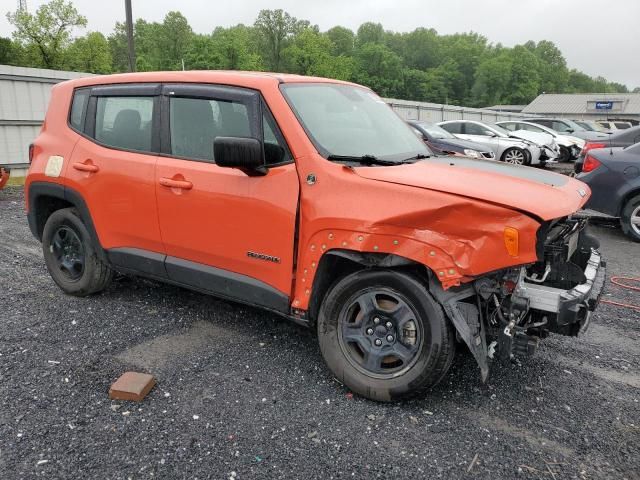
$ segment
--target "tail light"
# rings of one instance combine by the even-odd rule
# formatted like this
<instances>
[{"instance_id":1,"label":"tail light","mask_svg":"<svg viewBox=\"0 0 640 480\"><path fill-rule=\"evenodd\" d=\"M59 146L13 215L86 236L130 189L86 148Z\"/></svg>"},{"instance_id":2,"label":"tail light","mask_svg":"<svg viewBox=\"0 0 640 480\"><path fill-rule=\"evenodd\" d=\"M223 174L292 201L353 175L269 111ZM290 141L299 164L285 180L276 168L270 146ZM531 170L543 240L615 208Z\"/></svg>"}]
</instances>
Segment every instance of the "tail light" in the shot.
<instances>
[{"instance_id":1,"label":"tail light","mask_svg":"<svg viewBox=\"0 0 640 480\"><path fill-rule=\"evenodd\" d=\"M586 155L582 168L582 173L587 173L593 171L599 167L601 166L601 162L597 160L597 159L590 155Z\"/></svg>"},{"instance_id":2,"label":"tail light","mask_svg":"<svg viewBox=\"0 0 640 480\"><path fill-rule=\"evenodd\" d=\"M607 147L605 143L593 142L586 142L583 148L581 153L582 155L586 155L587 154L589 150L594 149L603 148Z\"/></svg>"},{"instance_id":3,"label":"tail light","mask_svg":"<svg viewBox=\"0 0 640 480\"><path fill-rule=\"evenodd\" d=\"M35 147L33 143L29 145L28 152L29 164L31 164L33 160L34 150Z\"/></svg>"}]
</instances>

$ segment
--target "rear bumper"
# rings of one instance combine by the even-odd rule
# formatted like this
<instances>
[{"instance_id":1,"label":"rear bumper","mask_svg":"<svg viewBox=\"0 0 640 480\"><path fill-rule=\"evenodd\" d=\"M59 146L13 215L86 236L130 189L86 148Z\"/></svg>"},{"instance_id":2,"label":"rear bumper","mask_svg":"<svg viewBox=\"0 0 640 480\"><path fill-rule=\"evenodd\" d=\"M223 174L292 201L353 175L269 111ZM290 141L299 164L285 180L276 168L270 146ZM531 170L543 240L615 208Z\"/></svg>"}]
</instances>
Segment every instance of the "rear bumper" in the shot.
<instances>
[{"instance_id":1,"label":"rear bumper","mask_svg":"<svg viewBox=\"0 0 640 480\"><path fill-rule=\"evenodd\" d=\"M585 331L588 326L591 313L597 307L604 287L606 274L606 263L602 261L600 253L593 249L584 271L585 281L569 290L565 290L523 280L519 285L517 295L524 298L528 299L530 310L536 310L542 313L555 317L555 324L560 330L578 333Z\"/></svg>"}]
</instances>

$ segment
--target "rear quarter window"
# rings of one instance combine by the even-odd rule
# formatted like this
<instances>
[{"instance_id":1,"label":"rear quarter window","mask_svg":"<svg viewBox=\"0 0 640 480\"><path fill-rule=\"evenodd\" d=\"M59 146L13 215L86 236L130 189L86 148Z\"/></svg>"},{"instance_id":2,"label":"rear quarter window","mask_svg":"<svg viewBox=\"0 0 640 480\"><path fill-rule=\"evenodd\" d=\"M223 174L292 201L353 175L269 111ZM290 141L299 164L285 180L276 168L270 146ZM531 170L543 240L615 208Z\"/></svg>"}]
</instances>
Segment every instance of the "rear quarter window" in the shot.
<instances>
[{"instance_id":1,"label":"rear quarter window","mask_svg":"<svg viewBox=\"0 0 640 480\"><path fill-rule=\"evenodd\" d=\"M69 123L73 129L79 132L83 132L84 119L87 103L90 93L90 89L76 89L74 93L70 110L69 119Z\"/></svg>"}]
</instances>

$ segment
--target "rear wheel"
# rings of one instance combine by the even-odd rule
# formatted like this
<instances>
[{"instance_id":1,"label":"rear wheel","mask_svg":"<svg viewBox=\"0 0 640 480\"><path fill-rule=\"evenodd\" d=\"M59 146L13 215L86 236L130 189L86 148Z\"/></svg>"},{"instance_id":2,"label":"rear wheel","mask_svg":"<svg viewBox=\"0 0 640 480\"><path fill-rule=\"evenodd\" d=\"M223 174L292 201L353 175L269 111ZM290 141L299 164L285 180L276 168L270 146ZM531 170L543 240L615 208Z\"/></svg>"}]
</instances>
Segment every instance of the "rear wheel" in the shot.
<instances>
[{"instance_id":1,"label":"rear wheel","mask_svg":"<svg viewBox=\"0 0 640 480\"><path fill-rule=\"evenodd\" d=\"M630 199L626 204L623 209L621 217L621 225L624 233L636 242L640 242L640 194Z\"/></svg>"},{"instance_id":2,"label":"rear wheel","mask_svg":"<svg viewBox=\"0 0 640 480\"><path fill-rule=\"evenodd\" d=\"M42 243L45 262L51 276L57 285L67 294L78 296L84 296L101 291L108 286L112 278L113 273L110 267L100 260L87 229L73 207L55 211L48 219L43 230Z\"/></svg>"},{"instance_id":3,"label":"rear wheel","mask_svg":"<svg viewBox=\"0 0 640 480\"><path fill-rule=\"evenodd\" d=\"M318 334L320 347L325 361L337 379L355 392L370 399L381 401L390 401L411 396L437 384L448 371L454 356L454 333L441 308L421 283L409 275L395 271L377 270L357 271L339 281L329 290L320 309L318 321Z\"/></svg>"},{"instance_id":4,"label":"rear wheel","mask_svg":"<svg viewBox=\"0 0 640 480\"><path fill-rule=\"evenodd\" d=\"M527 156L524 150L516 147L513 147L506 150L503 154L501 158L502 162L518 165L525 165L527 162Z\"/></svg>"}]
</instances>

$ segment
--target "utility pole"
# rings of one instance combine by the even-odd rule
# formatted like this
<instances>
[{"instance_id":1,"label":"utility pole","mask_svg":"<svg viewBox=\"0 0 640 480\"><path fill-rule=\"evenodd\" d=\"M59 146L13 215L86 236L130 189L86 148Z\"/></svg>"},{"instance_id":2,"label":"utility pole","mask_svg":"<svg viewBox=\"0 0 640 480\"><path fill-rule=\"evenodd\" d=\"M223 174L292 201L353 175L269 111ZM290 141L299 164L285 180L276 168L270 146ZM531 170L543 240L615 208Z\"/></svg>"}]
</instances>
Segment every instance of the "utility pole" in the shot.
<instances>
[{"instance_id":1,"label":"utility pole","mask_svg":"<svg viewBox=\"0 0 640 480\"><path fill-rule=\"evenodd\" d=\"M27 0L18 0L18 11L22 12L27 13Z\"/></svg>"},{"instance_id":2,"label":"utility pole","mask_svg":"<svg viewBox=\"0 0 640 480\"><path fill-rule=\"evenodd\" d=\"M132 9L131 4L131 0L125 0L126 20L126 25L128 48L128 52L129 68L130 72L136 72L136 63L133 30Z\"/></svg>"}]
</instances>

